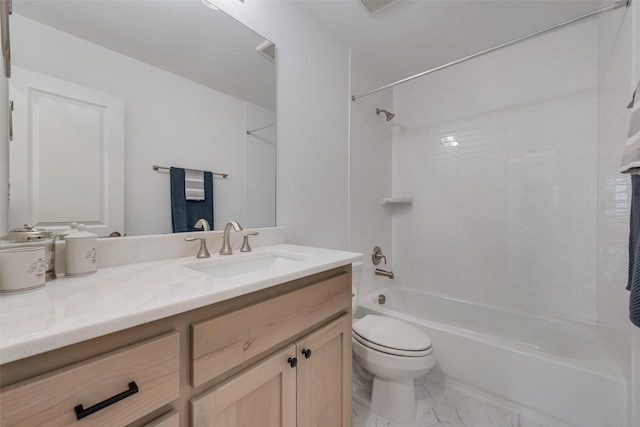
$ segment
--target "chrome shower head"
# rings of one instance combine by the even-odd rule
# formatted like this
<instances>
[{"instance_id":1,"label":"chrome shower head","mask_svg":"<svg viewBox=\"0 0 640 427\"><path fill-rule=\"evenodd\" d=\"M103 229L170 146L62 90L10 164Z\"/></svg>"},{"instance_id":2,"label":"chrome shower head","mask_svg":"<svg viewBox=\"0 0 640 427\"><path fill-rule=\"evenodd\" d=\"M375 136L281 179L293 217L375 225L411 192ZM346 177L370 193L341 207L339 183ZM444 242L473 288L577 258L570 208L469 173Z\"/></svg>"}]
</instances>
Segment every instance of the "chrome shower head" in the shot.
<instances>
[{"instance_id":1,"label":"chrome shower head","mask_svg":"<svg viewBox=\"0 0 640 427\"><path fill-rule=\"evenodd\" d=\"M385 113L386 117L386 121L388 121L392 120L395 116L395 114L390 112L386 110L377 108L376 110L376 114L378 115L381 113Z\"/></svg>"}]
</instances>

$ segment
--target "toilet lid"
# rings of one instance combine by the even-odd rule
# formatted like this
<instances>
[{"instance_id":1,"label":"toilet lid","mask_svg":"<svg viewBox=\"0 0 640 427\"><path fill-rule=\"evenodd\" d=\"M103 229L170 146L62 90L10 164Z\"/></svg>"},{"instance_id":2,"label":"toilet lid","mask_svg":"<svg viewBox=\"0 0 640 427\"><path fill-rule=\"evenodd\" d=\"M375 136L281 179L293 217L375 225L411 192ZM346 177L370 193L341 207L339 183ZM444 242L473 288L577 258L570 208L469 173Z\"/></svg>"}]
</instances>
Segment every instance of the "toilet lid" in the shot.
<instances>
[{"instance_id":1,"label":"toilet lid","mask_svg":"<svg viewBox=\"0 0 640 427\"><path fill-rule=\"evenodd\" d=\"M408 323L392 318L376 315L367 315L352 325L353 332L365 340L374 344L394 350L422 352L431 348L431 340L428 335L416 327Z\"/></svg>"},{"instance_id":2,"label":"toilet lid","mask_svg":"<svg viewBox=\"0 0 640 427\"><path fill-rule=\"evenodd\" d=\"M382 346L366 340L360 336L356 333L352 331L352 339L357 342L370 349L389 354L396 356L411 357L425 357L431 355L433 352L432 348L427 348L429 349L419 351L407 350L403 350L387 347Z\"/></svg>"}]
</instances>

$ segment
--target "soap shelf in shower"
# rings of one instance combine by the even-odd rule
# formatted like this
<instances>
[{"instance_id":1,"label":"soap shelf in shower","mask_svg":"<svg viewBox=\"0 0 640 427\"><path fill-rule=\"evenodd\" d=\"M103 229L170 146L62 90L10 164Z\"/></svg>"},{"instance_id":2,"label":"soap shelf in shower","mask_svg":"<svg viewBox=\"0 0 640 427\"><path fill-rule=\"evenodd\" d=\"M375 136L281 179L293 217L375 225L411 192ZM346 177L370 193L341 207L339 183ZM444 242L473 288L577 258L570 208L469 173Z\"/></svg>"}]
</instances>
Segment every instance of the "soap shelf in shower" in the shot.
<instances>
[{"instance_id":1,"label":"soap shelf in shower","mask_svg":"<svg viewBox=\"0 0 640 427\"><path fill-rule=\"evenodd\" d=\"M384 205L392 205L407 204L409 205L413 203L413 198L411 197L385 197L381 199L381 204Z\"/></svg>"}]
</instances>

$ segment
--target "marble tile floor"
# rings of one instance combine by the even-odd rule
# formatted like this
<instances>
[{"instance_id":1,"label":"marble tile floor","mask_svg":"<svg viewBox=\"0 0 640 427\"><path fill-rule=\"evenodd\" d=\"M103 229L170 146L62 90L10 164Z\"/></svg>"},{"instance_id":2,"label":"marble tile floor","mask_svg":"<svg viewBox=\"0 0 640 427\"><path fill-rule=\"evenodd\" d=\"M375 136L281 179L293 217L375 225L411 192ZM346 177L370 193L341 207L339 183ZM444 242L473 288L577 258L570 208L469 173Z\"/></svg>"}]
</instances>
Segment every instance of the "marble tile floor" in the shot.
<instances>
[{"instance_id":1,"label":"marble tile floor","mask_svg":"<svg viewBox=\"0 0 640 427\"><path fill-rule=\"evenodd\" d=\"M404 423L393 422L372 414L369 409L354 400L352 412L353 427L552 427L552 426L533 421L515 412L501 408L492 403L438 382L424 376L416 380L417 416L415 420Z\"/></svg>"}]
</instances>

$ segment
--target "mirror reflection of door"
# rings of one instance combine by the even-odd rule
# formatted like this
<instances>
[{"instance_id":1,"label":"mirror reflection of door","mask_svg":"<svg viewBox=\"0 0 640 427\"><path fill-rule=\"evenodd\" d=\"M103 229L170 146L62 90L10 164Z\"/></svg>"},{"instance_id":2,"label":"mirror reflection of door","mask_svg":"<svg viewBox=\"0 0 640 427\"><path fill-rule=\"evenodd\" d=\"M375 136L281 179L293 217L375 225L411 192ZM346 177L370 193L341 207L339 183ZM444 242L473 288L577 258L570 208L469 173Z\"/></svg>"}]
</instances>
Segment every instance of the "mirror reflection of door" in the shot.
<instances>
[{"instance_id":1,"label":"mirror reflection of door","mask_svg":"<svg viewBox=\"0 0 640 427\"><path fill-rule=\"evenodd\" d=\"M10 81L10 97L13 102L13 139L10 145L10 228L20 228L25 222L56 232L67 228L70 222L84 223L93 232L101 236L124 229L124 105L122 99L109 94L18 67L13 67L13 75Z\"/></svg>"},{"instance_id":2,"label":"mirror reflection of door","mask_svg":"<svg viewBox=\"0 0 640 427\"><path fill-rule=\"evenodd\" d=\"M162 169L156 171L153 166L186 168L228 174L228 178L214 177L214 229L220 229L230 220L237 220L246 228L275 226L276 114L276 46L219 10L211 9L198 0L136 1L100 1L34 0L15 2L11 21L12 65L82 86L115 95L123 100L125 105L124 186L124 228L111 227L99 236L105 236L115 229L128 236L171 233L171 208L169 175ZM38 176L39 171L32 169L19 176L20 183L11 181L10 222L20 226L27 218L27 201L32 199L25 187L28 177ZM68 173L67 180L75 185L79 179L58 163L55 173ZM22 199L19 216L14 213L14 201ZM96 223L96 208L86 216ZM106 222L116 217L107 211ZM50 217L45 221L57 223L60 219ZM37 223L46 220L36 212Z\"/></svg>"}]
</instances>

